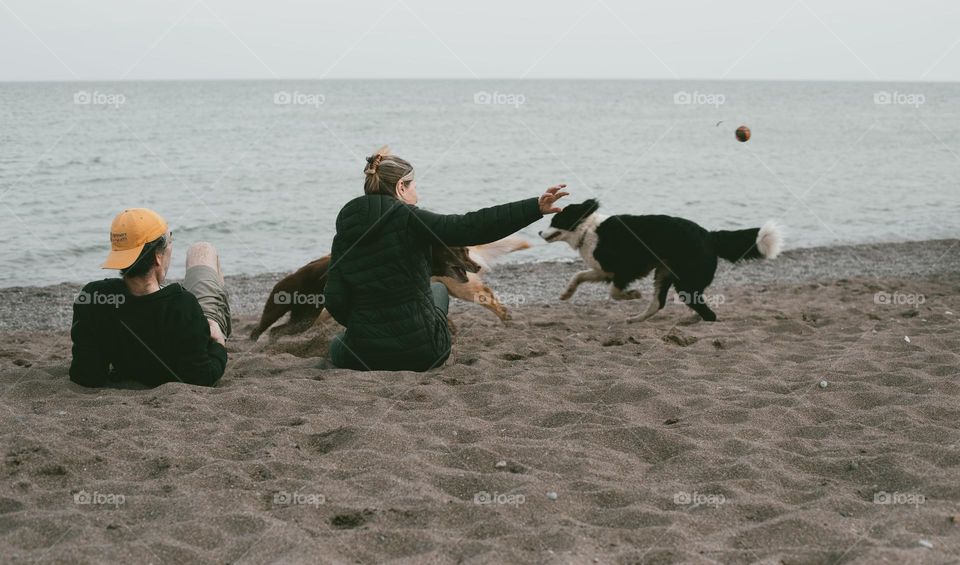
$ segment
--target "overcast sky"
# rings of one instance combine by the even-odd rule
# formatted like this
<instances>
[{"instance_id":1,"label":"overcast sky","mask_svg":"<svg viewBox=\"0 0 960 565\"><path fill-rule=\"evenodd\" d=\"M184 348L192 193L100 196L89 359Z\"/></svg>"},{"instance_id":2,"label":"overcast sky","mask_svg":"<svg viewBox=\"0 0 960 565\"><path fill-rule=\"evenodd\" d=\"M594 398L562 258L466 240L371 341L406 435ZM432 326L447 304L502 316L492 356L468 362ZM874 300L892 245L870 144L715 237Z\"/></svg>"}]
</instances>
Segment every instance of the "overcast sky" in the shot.
<instances>
[{"instance_id":1,"label":"overcast sky","mask_svg":"<svg viewBox=\"0 0 960 565\"><path fill-rule=\"evenodd\" d=\"M953 0L903 2L888 0L687 0L680 2L624 0L481 0L82 0L0 0L0 80L116 80L270 78L682 78L960 81L960 2Z\"/></svg>"}]
</instances>

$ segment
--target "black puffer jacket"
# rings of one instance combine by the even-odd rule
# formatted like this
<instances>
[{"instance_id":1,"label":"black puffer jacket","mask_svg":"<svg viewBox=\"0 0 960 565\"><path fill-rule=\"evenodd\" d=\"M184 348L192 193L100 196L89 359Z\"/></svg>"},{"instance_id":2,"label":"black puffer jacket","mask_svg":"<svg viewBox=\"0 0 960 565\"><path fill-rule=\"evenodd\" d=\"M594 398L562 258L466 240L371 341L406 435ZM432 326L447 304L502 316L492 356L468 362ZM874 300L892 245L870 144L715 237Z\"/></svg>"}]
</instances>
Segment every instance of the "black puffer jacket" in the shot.
<instances>
[{"instance_id":1,"label":"black puffer jacket","mask_svg":"<svg viewBox=\"0 0 960 565\"><path fill-rule=\"evenodd\" d=\"M450 246L465 246L489 243L512 234L542 217L536 197L460 215L442 215L429 212L385 195L366 195L348 202L338 215L325 294L325 305L336 320L346 327L344 343L359 360L347 368L424 371L442 365L450 354L451 337L446 321L434 306L429 288L432 245L437 242Z\"/></svg>"}]
</instances>

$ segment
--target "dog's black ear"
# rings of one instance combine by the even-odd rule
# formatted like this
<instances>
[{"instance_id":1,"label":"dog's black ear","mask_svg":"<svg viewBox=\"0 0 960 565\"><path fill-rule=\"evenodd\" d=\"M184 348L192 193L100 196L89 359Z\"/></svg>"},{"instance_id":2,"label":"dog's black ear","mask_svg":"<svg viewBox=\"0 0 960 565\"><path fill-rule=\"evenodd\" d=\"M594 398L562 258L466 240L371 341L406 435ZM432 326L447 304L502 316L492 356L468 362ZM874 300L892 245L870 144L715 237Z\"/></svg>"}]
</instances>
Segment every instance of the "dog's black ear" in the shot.
<instances>
[{"instance_id":1,"label":"dog's black ear","mask_svg":"<svg viewBox=\"0 0 960 565\"><path fill-rule=\"evenodd\" d=\"M584 216L595 213L599 208L599 204L598 200L594 199L588 199L582 204L585 208L583 212Z\"/></svg>"}]
</instances>

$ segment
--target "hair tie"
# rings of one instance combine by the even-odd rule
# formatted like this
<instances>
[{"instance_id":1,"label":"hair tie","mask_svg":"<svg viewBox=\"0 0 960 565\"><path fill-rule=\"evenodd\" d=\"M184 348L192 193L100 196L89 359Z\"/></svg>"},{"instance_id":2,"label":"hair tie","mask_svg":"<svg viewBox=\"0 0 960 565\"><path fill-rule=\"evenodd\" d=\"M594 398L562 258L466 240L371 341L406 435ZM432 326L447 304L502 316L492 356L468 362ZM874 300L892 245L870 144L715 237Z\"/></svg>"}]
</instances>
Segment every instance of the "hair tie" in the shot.
<instances>
[{"instance_id":1,"label":"hair tie","mask_svg":"<svg viewBox=\"0 0 960 565\"><path fill-rule=\"evenodd\" d=\"M380 153L367 159L368 164L368 168L363 172L366 174L376 174L379 165L383 157Z\"/></svg>"}]
</instances>

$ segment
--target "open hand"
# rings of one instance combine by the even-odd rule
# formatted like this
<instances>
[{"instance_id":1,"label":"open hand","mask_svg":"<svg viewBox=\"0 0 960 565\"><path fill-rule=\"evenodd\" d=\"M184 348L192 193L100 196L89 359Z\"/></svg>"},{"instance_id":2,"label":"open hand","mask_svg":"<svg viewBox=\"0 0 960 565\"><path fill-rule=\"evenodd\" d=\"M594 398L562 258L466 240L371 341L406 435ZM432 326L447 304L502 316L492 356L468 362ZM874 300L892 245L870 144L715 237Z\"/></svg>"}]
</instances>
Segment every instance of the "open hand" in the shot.
<instances>
[{"instance_id":1,"label":"open hand","mask_svg":"<svg viewBox=\"0 0 960 565\"><path fill-rule=\"evenodd\" d=\"M555 202L562 197L568 195L568 192L562 192L560 191L566 187L566 184L558 184L558 185L548 188L543 195L541 195L538 201L541 214L545 215L560 212L561 208L554 206Z\"/></svg>"}]
</instances>

